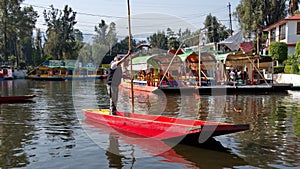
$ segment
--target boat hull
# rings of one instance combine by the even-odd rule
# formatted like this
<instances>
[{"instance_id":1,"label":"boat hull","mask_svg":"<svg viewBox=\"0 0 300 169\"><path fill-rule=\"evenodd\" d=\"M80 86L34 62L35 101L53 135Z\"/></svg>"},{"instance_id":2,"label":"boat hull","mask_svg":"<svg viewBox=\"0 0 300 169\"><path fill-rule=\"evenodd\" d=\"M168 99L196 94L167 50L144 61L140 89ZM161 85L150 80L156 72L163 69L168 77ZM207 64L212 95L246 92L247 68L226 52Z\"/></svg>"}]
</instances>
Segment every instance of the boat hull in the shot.
<instances>
[{"instance_id":1,"label":"boat hull","mask_svg":"<svg viewBox=\"0 0 300 169\"><path fill-rule=\"evenodd\" d=\"M212 86L200 86L202 87L196 86L174 87L163 86L163 87L142 86L134 85L133 88L134 92L150 92L155 93L161 91L165 93L175 93L188 92L192 92L201 94L214 95L238 94L259 94L280 93L287 93L288 90L292 90L293 89L291 84L278 84L274 85L255 85L233 86L228 85ZM130 84L121 84L120 86L123 88L130 89Z\"/></svg>"},{"instance_id":2,"label":"boat hull","mask_svg":"<svg viewBox=\"0 0 300 169\"><path fill-rule=\"evenodd\" d=\"M29 101L33 98L37 96L34 95L24 95L20 96L6 96L0 97L0 103L11 103L16 102Z\"/></svg>"},{"instance_id":3,"label":"boat hull","mask_svg":"<svg viewBox=\"0 0 300 169\"><path fill-rule=\"evenodd\" d=\"M110 115L108 110L104 109L105 110L84 110L84 113L87 118L98 123L104 124L117 129L122 130L140 135L140 136L152 138L160 140L168 140L172 141L174 140L179 141L184 140L184 138L190 139L194 139L200 136L200 134L205 134L205 138L207 139L215 136L244 131L249 129L249 125L245 124L238 124L240 125L232 124L215 122L211 122L196 120L192 120L159 116L138 114L126 113L118 112L118 116Z\"/></svg>"}]
</instances>

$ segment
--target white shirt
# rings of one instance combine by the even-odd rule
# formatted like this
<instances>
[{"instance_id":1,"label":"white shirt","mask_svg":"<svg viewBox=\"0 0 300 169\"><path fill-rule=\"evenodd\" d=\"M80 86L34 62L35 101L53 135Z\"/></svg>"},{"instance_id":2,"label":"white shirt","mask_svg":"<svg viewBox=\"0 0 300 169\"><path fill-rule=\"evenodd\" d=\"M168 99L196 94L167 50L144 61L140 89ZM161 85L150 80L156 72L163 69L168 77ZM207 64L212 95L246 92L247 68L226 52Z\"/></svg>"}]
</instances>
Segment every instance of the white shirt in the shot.
<instances>
[{"instance_id":1,"label":"white shirt","mask_svg":"<svg viewBox=\"0 0 300 169\"><path fill-rule=\"evenodd\" d=\"M117 61L113 61L110 66L110 67L112 70L117 69L118 65L119 62Z\"/></svg>"}]
</instances>

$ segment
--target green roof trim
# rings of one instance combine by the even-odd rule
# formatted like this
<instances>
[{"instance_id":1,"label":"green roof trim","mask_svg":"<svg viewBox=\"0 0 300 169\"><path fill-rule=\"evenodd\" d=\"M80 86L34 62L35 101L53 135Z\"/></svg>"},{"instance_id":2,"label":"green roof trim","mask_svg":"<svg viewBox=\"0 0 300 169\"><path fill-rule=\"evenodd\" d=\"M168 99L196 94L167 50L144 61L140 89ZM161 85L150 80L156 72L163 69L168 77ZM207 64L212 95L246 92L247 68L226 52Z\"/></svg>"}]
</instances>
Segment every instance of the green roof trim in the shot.
<instances>
[{"instance_id":1,"label":"green roof trim","mask_svg":"<svg viewBox=\"0 0 300 169\"><path fill-rule=\"evenodd\" d=\"M193 53L195 52L191 51L183 54L178 55L182 61L185 61L187 57Z\"/></svg>"},{"instance_id":2,"label":"green roof trim","mask_svg":"<svg viewBox=\"0 0 300 169\"><path fill-rule=\"evenodd\" d=\"M219 60L224 60L225 61L228 55L232 53L227 53L225 54L219 54L215 55L216 59Z\"/></svg>"},{"instance_id":3,"label":"green roof trim","mask_svg":"<svg viewBox=\"0 0 300 169\"><path fill-rule=\"evenodd\" d=\"M143 56L141 55L137 57L132 59L132 64L143 64L147 63L147 61L152 57L156 55L151 55Z\"/></svg>"}]
</instances>

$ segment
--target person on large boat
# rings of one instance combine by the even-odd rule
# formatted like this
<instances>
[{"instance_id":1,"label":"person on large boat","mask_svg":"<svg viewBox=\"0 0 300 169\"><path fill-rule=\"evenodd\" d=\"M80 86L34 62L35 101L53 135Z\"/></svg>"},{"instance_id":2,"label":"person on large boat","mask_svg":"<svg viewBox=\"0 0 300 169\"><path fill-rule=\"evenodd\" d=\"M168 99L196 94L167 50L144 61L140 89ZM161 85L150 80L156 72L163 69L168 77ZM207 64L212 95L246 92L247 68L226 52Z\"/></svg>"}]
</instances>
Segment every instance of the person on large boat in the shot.
<instances>
[{"instance_id":1,"label":"person on large boat","mask_svg":"<svg viewBox=\"0 0 300 169\"><path fill-rule=\"evenodd\" d=\"M159 78L160 82L164 83L164 81L167 85L171 85L170 84L166 76L164 71L161 69L160 68L159 74Z\"/></svg>"},{"instance_id":2,"label":"person on large boat","mask_svg":"<svg viewBox=\"0 0 300 169\"><path fill-rule=\"evenodd\" d=\"M131 51L129 51L125 56L121 58L122 57L116 56L114 59L110 64L110 67L109 72L107 78L107 91L110 98L110 114L115 115L116 115L118 96L118 88L121 82L122 74L122 69L120 66L123 61L131 54Z\"/></svg>"}]
</instances>

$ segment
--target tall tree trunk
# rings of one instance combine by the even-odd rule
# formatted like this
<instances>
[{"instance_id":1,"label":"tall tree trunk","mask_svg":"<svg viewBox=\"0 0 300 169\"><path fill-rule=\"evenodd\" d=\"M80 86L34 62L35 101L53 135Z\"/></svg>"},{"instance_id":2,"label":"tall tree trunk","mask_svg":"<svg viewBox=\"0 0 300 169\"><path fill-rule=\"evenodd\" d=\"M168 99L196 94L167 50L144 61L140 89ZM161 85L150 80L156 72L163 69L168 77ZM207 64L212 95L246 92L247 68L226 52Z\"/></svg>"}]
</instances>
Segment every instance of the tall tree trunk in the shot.
<instances>
[{"instance_id":1,"label":"tall tree trunk","mask_svg":"<svg viewBox=\"0 0 300 169\"><path fill-rule=\"evenodd\" d=\"M290 15L294 15L295 12L299 9L298 4L299 4L299 0L289 0L289 6L288 11Z\"/></svg>"},{"instance_id":2,"label":"tall tree trunk","mask_svg":"<svg viewBox=\"0 0 300 169\"><path fill-rule=\"evenodd\" d=\"M4 24L3 22L4 26L3 30L4 38L4 60L7 61L8 59L9 54L8 49L8 44L7 29L7 23L8 17L7 4L7 0L4 0L4 8L3 6L4 13L3 20Z\"/></svg>"}]
</instances>

